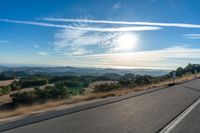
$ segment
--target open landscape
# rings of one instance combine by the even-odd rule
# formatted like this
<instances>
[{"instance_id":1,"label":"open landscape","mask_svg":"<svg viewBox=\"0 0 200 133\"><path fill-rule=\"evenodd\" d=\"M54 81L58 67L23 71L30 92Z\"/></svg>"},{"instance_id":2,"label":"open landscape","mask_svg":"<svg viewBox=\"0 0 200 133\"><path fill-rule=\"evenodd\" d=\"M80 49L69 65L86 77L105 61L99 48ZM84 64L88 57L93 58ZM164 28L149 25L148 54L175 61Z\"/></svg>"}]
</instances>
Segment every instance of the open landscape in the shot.
<instances>
[{"instance_id":1,"label":"open landscape","mask_svg":"<svg viewBox=\"0 0 200 133\"><path fill-rule=\"evenodd\" d=\"M10 72L12 69L9 71L3 71L1 74L0 88L1 92L0 101L0 121L3 121L11 119L14 117L18 116L22 117L30 115L34 115L48 111L54 110L59 107L66 108L77 105L77 103L83 103L88 101L110 97L119 96L134 92L143 91L154 88L162 88L167 87L173 85L172 75L172 71L164 75L157 76L145 75L143 76L139 75L135 75L132 73L128 73L124 75L120 75L116 73L107 73L100 75L99 74L95 76L94 74L90 75L69 75L55 76L55 72L53 75L50 72L47 76L39 73L35 74L26 74L26 76L14 75L14 73ZM188 81L198 76L194 74L196 69L198 73L200 69L200 65L196 64L190 64L184 68L178 68L176 71L178 77L176 78L175 82L176 84ZM24 71L19 71L19 73L27 73Z\"/></svg>"},{"instance_id":2,"label":"open landscape","mask_svg":"<svg viewBox=\"0 0 200 133\"><path fill-rule=\"evenodd\" d=\"M200 44L200 1L196 0L0 0L0 133L200 133Z\"/></svg>"}]
</instances>

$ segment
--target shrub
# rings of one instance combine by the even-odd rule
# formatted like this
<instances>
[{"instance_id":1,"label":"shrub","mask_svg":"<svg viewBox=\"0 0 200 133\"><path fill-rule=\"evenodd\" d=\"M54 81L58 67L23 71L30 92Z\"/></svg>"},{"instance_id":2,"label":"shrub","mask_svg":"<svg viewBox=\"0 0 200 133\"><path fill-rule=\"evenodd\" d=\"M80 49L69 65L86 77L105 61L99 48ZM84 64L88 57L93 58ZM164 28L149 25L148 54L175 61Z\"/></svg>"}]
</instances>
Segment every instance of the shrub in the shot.
<instances>
[{"instance_id":1,"label":"shrub","mask_svg":"<svg viewBox=\"0 0 200 133\"><path fill-rule=\"evenodd\" d=\"M35 88L34 91L26 92L17 92L10 95L11 99L12 97L12 102L14 105L19 104L32 104L32 103L37 101L41 99L42 100L52 99L65 98L69 96L69 93L68 88L64 87L47 87L44 89Z\"/></svg>"},{"instance_id":2,"label":"shrub","mask_svg":"<svg viewBox=\"0 0 200 133\"><path fill-rule=\"evenodd\" d=\"M60 98L64 98L69 96L69 92L67 87L62 86L58 87L59 86L55 87L47 87L44 89L43 90L38 88L35 88L34 93L39 99L53 99L51 98L55 99Z\"/></svg>"},{"instance_id":3,"label":"shrub","mask_svg":"<svg viewBox=\"0 0 200 133\"><path fill-rule=\"evenodd\" d=\"M31 78L29 79L21 79L19 82L21 88L31 87L35 86L39 86L44 85L48 83L48 80L45 78Z\"/></svg>"},{"instance_id":4,"label":"shrub","mask_svg":"<svg viewBox=\"0 0 200 133\"><path fill-rule=\"evenodd\" d=\"M138 85L146 85L152 83L152 81L153 77L147 75L143 76L141 76L137 75L135 79L135 84Z\"/></svg>"},{"instance_id":5,"label":"shrub","mask_svg":"<svg viewBox=\"0 0 200 133\"><path fill-rule=\"evenodd\" d=\"M48 94L49 95L46 90L38 89L40 88L35 88L34 90L34 94L38 97L36 98L43 99L48 99L49 98Z\"/></svg>"},{"instance_id":6,"label":"shrub","mask_svg":"<svg viewBox=\"0 0 200 133\"><path fill-rule=\"evenodd\" d=\"M56 83L57 86L65 86L69 88L84 88L85 84L85 83L82 82L77 80L64 80L66 81L61 81Z\"/></svg>"},{"instance_id":7,"label":"shrub","mask_svg":"<svg viewBox=\"0 0 200 133\"><path fill-rule=\"evenodd\" d=\"M119 84L120 84L125 87L129 87L128 86L130 87L135 85L133 80L129 79L121 79L120 81L119 79Z\"/></svg>"},{"instance_id":8,"label":"shrub","mask_svg":"<svg viewBox=\"0 0 200 133\"><path fill-rule=\"evenodd\" d=\"M71 88L73 89L69 89L69 94L72 95L79 95L84 94L85 89L81 88Z\"/></svg>"},{"instance_id":9,"label":"shrub","mask_svg":"<svg viewBox=\"0 0 200 133\"><path fill-rule=\"evenodd\" d=\"M0 96L4 95L3 94L3 90L4 89L0 88Z\"/></svg>"},{"instance_id":10,"label":"shrub","mask_svg":"<svg viewBox=\"0 0 200 133\"><path fill-rule=\"evenodd\" d=\"M0 96L7 94L11 92L11 90L10 86L3 86L5 87L1 87L0 90Z\"/></svg>"},{"instance_id":11,"label":"shrub","mask_svg":"<svg viewBox=\"0 0 200 133\"><path fill-rule=\"evenodd\" d=\"M110 91L116 89L118 89L120 87L119 84L112 83L110 84L106 83L104 84L96 85L94 90L96 91L94 92L103 92Z\"/></svg>"},{"instance_id":12,"label":"shrub","mask_svg":"<svg viewBox=\"0 0 200 133\"><path fill-rule=\"evenodd\" d=\"M68 97L69 95L69 91L67 87L57 87L59 88L54 88L54 90L57 90L57 97L62 98Z\"/></svg>"},{"instance_id":13,"label":"shrub","mask_svg":"<svg viewBox=\"0 0 200 133\"><path fill-rule=\"evenodd\" d=\"M11 85L10 84L11 90L12 91L20 90L19 89L19 82L17 81L13 81Z\"/></svg>"},{"instance_id":14,"label":"shrub","mask_svg":"<svg viewBox=\"0 0 200 133\"><path fill-rule=\"evenodd\" d=\"M12 98L12 103L17 104L21 103L26 104L32 104L35 98L35 96L33 92L16 92L18 93L14 93L9 96Z\"/></svg>"}]
</instances>

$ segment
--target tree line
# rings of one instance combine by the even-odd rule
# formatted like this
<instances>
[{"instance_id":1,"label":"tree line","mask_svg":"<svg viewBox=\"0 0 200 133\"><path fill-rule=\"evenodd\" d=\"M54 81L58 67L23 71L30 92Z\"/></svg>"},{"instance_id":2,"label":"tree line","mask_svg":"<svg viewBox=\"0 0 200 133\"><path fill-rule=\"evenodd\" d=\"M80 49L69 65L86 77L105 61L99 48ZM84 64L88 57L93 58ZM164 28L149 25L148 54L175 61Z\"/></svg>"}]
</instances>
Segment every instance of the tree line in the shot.
<instances>
[{"instance_id":1,"label":"tree line","mask_svg":"<svg viewBox=\"0 0 200 133\"><path fill-rule=\"evenodd\" d=\"M169 79L172 77L172 73L175 72L177 77L181 77L185 75L192 74L196 73L195 72L195 70L198 74L200 71L200 65L198 64L190 64L190 63L184 68L180 67L178 68L174 71L172 71L165 75L161 76L154 77L149 75L145 75L143 76L139 75L135 75L131 73L121 76L117 83L113 83L109 84L108 83L104 84L102 84L95 86L95 92L103 92L108 91L125 87L131 87L133 88L139 86L147 85L151 84L155 84Z\"/></svg>"}]
</instances>

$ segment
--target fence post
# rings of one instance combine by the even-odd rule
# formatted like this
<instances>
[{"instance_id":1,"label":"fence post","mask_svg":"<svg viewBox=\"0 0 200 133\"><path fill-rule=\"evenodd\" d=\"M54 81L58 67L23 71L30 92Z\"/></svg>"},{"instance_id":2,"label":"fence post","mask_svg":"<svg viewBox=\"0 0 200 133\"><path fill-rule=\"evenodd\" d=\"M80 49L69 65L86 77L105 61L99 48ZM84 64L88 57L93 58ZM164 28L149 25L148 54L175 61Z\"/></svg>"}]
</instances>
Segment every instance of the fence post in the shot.
<instances>
[{"instance_id":1,"label":"fence post","mask_svg":"<svg viewBox=\"0 0 200 133\"><path fill-rule=\"evenodd\" d=\"M176 72L174 70L172 73L173 84L175 84Z\"/></svg>"},{"instance_id":2,"label":"fence post","mask_svg":"<svg viewBox=\"0 0 200 133\"><path fill-rule=\"evenodd\" d=\"M195 70L195 78L197 78L197 70Z\"/></svg>"}]
</instances>

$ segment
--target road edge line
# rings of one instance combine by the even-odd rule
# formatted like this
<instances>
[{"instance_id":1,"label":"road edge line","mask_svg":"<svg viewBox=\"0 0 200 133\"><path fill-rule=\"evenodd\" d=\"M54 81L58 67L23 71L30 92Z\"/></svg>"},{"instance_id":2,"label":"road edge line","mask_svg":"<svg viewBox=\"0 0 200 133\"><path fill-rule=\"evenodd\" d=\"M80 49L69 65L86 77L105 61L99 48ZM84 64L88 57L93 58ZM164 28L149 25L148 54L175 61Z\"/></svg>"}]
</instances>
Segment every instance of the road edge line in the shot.
<instances>
[{"instance_id":1,"label":"road edge line","mask_svg":"<svg viewBox=\"0 0 200 133\"><path fill-rule=\"evenodd\" d=\"M187 108L174 119L163 128L157 133L170 133L183 119L197 106L200 102L200 98L199 98L196 100Z\"/></svg>"}]
</instances>

